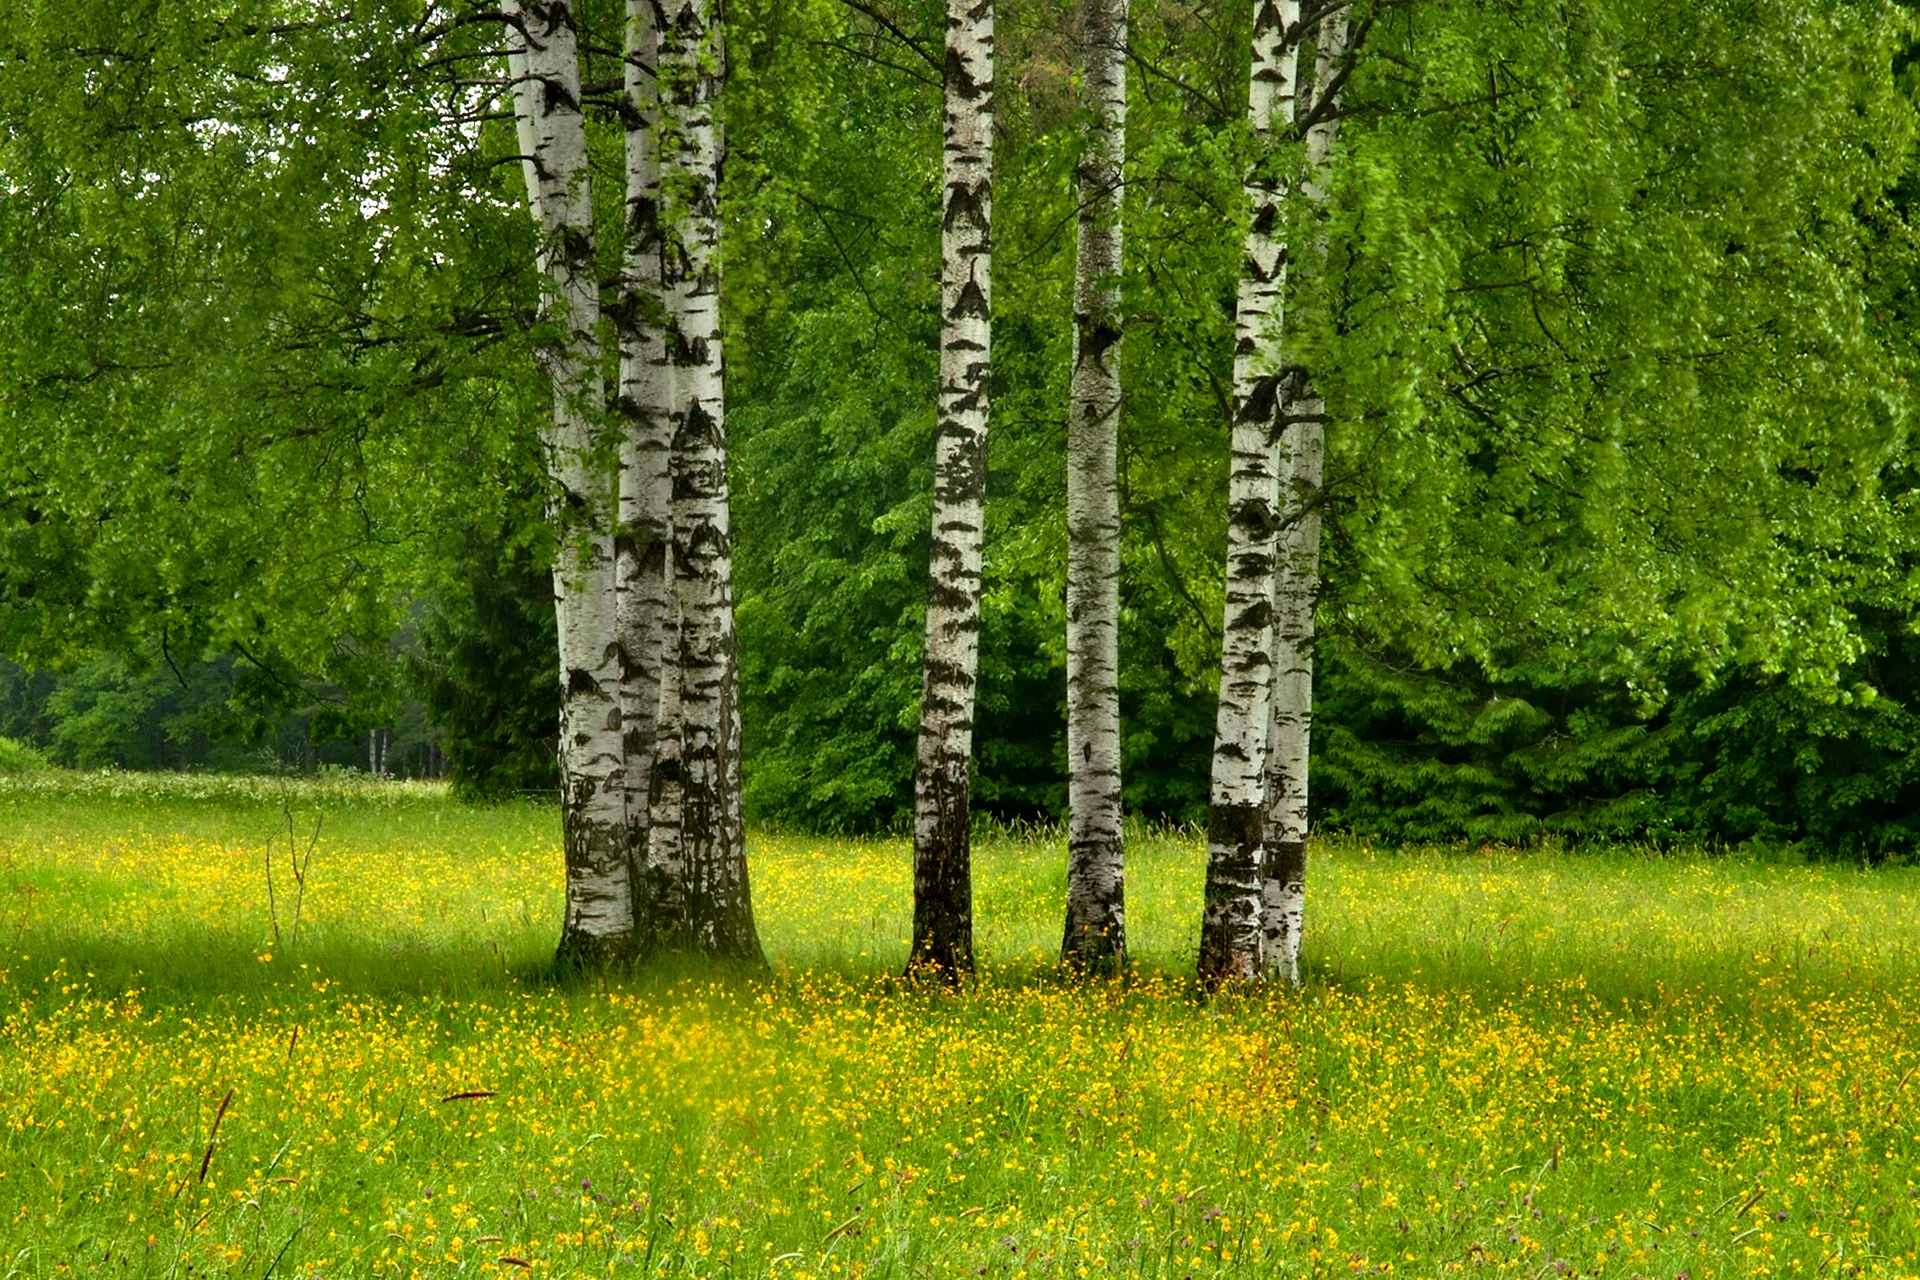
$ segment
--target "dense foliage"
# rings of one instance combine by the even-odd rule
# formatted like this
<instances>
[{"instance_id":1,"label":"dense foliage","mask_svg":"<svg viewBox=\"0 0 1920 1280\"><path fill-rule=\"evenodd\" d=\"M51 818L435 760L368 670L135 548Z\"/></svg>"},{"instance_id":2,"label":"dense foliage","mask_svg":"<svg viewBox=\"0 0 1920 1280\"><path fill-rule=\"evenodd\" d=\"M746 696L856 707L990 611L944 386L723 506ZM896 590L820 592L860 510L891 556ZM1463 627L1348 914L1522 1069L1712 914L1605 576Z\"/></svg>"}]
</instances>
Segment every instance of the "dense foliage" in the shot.
<instances>
[{"instance_id":1,"label":"dense foliage","mask_svg":"<svg viewBox=\"0 0 1920 1280\"><path fill-rule=\"evenodd\" d=\"M527 547L482 540L472 545L469 572L431 601L420 629L418 649L403 656L404 682L422 698L425 714L443 737L447 771L457 795L470 799L496 799L521 793L550 794L557 786L554 691L557 680L555 621L548 570Z\"/></svg>"},{"instance_id":2,"label":"dense foliage","mask_svg":"<svg viewBox=\"0 0 1920 1280\"><path fill-rule=\"evenodd\" d=\"M1791 840L1876 856L1913 847L1920 796L1907 764L1920 686L1910 628L1913 104L1909 23L1886 4L1548 4L1540 0L1383 0L1356 11L1365 32L1326 221L1327 268L1297 279L1292 339L1330 399L1328 553L1315 785L1319 822L1412 838L1517 839L1548 832ZM158 6L138 21L71 0L0 15L0 46L24 72L0 83L0 246L10 285L0 309L0 646L61 689L1 683L0 730L84 762L174 764L165 727L111 746L101 684L209 670L248 692L239 713L192 720L257 743L285 716L321 712L326 733L394 723L406 689L425 697L456 775L475 794L537 787L549 774L549 604L530 439L542 405L531 356L538 289L510 127L487 102L491 29L397 2L321 22L264 3ZM933 420L941 9L922 0L871 7L750 0L731 12L725 267L749 812L762 822L848 830L895 826L909 808ZM1198 815L1212 725L1232 289L1238 258L1248 15L1240 4L1147 0L1134 10L1123 414L1123 712L1128 806L1153 818ZM1001 817L1054 816L1063 804L1062 459L1078 117L1071 31L1051 5L1001 5L995 385L976 803ZM593 85L616 77L616 6L582 5L593 139L604 174L618 173L618 121ZM393 643L417 614L419 646Z\"/></svg>"}]
</instances>

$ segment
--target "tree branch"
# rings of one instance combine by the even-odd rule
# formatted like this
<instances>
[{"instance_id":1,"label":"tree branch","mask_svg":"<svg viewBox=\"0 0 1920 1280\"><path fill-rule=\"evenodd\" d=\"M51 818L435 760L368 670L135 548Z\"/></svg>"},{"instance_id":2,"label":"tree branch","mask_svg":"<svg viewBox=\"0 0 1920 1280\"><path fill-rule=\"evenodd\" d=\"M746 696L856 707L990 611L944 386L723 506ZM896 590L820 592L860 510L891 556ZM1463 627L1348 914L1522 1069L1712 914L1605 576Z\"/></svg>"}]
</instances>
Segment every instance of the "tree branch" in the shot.
<instances>
[{"instance_id":1,"label":"tree branch","mask_svg":"<svg viewBox=\"0 0 1920 1280\"><path fill-rule=\"evenodd\" d=\"M880 9L866 0L840 0L843 4L871 19L915 53L931 67L937 76L944 76L944 61L919 40L907 33Z\"/></svg>"}]
</instances>

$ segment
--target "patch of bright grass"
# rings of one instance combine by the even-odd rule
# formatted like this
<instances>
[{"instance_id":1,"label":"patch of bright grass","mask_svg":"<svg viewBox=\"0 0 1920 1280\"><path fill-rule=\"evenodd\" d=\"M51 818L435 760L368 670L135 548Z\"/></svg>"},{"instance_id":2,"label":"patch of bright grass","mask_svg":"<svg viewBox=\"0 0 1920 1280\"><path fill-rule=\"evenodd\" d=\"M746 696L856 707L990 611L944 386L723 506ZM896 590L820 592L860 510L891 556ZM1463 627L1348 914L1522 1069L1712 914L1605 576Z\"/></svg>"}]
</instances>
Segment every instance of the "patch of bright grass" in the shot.
<instances>
[{"instance_id":1,"label":"patch of bright grass","mask_svg":"<svg viewBox=\"0 0 1920 1280\"><path fill-rule=\"evenodd\" d=\"M43 755L31 746L0 735L0 776L17 775L44 772L49 767Z\"/></svg>"},{"instance_id":2,"label":"patch of bright grass","mask_svg":"<svg viewBox=\"0 0 1920 1280\"><path fill-rule=\"evenodd\" d=\"M1334 842L1315 847L1306 990L1198 998L1188 984L1202 854L1189 837L1134 832L1128 892L1138 977L1077 987L1054 974L1063 874L1058 839L989 835L976 852L983 979L956 993L902 986L911 875L904 841L754 840L755 897L771 971L714 972L683 963L624 977L557 985L547 973L560 892L555 815L534 805L465 809L428 786L50 774L0 779L0 1274L169 1277L550 1275L837 1276L1315 1275L1900 1276L1920 1273L1914 1126L1920 877L1910 872L1608 854L1398 851Z\"/></svg>"}]
</instances>

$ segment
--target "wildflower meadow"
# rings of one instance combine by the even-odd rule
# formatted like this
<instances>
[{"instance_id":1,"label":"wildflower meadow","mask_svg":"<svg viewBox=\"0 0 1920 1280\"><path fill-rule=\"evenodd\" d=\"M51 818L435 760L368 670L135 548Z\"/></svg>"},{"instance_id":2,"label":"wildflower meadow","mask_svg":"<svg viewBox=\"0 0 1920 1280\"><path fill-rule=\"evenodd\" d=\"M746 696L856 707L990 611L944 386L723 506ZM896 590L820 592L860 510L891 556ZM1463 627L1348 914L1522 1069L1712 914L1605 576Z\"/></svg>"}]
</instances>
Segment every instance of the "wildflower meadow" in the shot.
<instances>
[{"instance_id":1,"label":"wildflower meadow","mask_svg":"<svg viewBox=\"0 0 1920 1280\"><path fill-rule=\"evenodd\" d=\"M568 981L549 971L562 873L550 809L459 806L427 785L43 773L0 783L0 1276L285 1277L617 1276L780 1277L1640 1276L1920 1275L1918 873L1650 852L1391 850L1331 841L1314 846L1305 989L1205 996L1189 984L1203 850L1189 833L1134 831L1127 886L1138 967L1128 979L1070 982L1055 969L1064 870L1057 834L1002 831L978 849L981 976L956 991L903 984L912 873L907 843L759 835L750 849L767 969L684 968Z\"/></svg>"}]
</instances>

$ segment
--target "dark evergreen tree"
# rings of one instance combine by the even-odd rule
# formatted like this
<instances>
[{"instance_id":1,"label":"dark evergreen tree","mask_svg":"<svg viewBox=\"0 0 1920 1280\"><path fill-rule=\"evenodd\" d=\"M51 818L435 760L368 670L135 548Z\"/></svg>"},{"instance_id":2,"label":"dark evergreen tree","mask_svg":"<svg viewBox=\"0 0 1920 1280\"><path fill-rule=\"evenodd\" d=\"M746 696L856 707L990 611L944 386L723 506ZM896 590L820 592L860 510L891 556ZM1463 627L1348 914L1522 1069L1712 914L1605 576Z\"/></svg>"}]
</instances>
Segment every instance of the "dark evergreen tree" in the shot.
<instances>
[{"instance_id":1,"label":"dark evergreen tree","mask_svg":"<svg viewBox=\"0 0 1920 1280\"><path fill-rule=\"evenodd\" d=\"M472 800L495 800L523 794L554 795L557 787L556 722L552 689L559 676L550 580L543 554L523 541L474 536L467 542L466 571L427 604L419 628L419 650L405 659L406 678L441 735L447 774L457 795Z\"/></svg>"}]
</instances>

